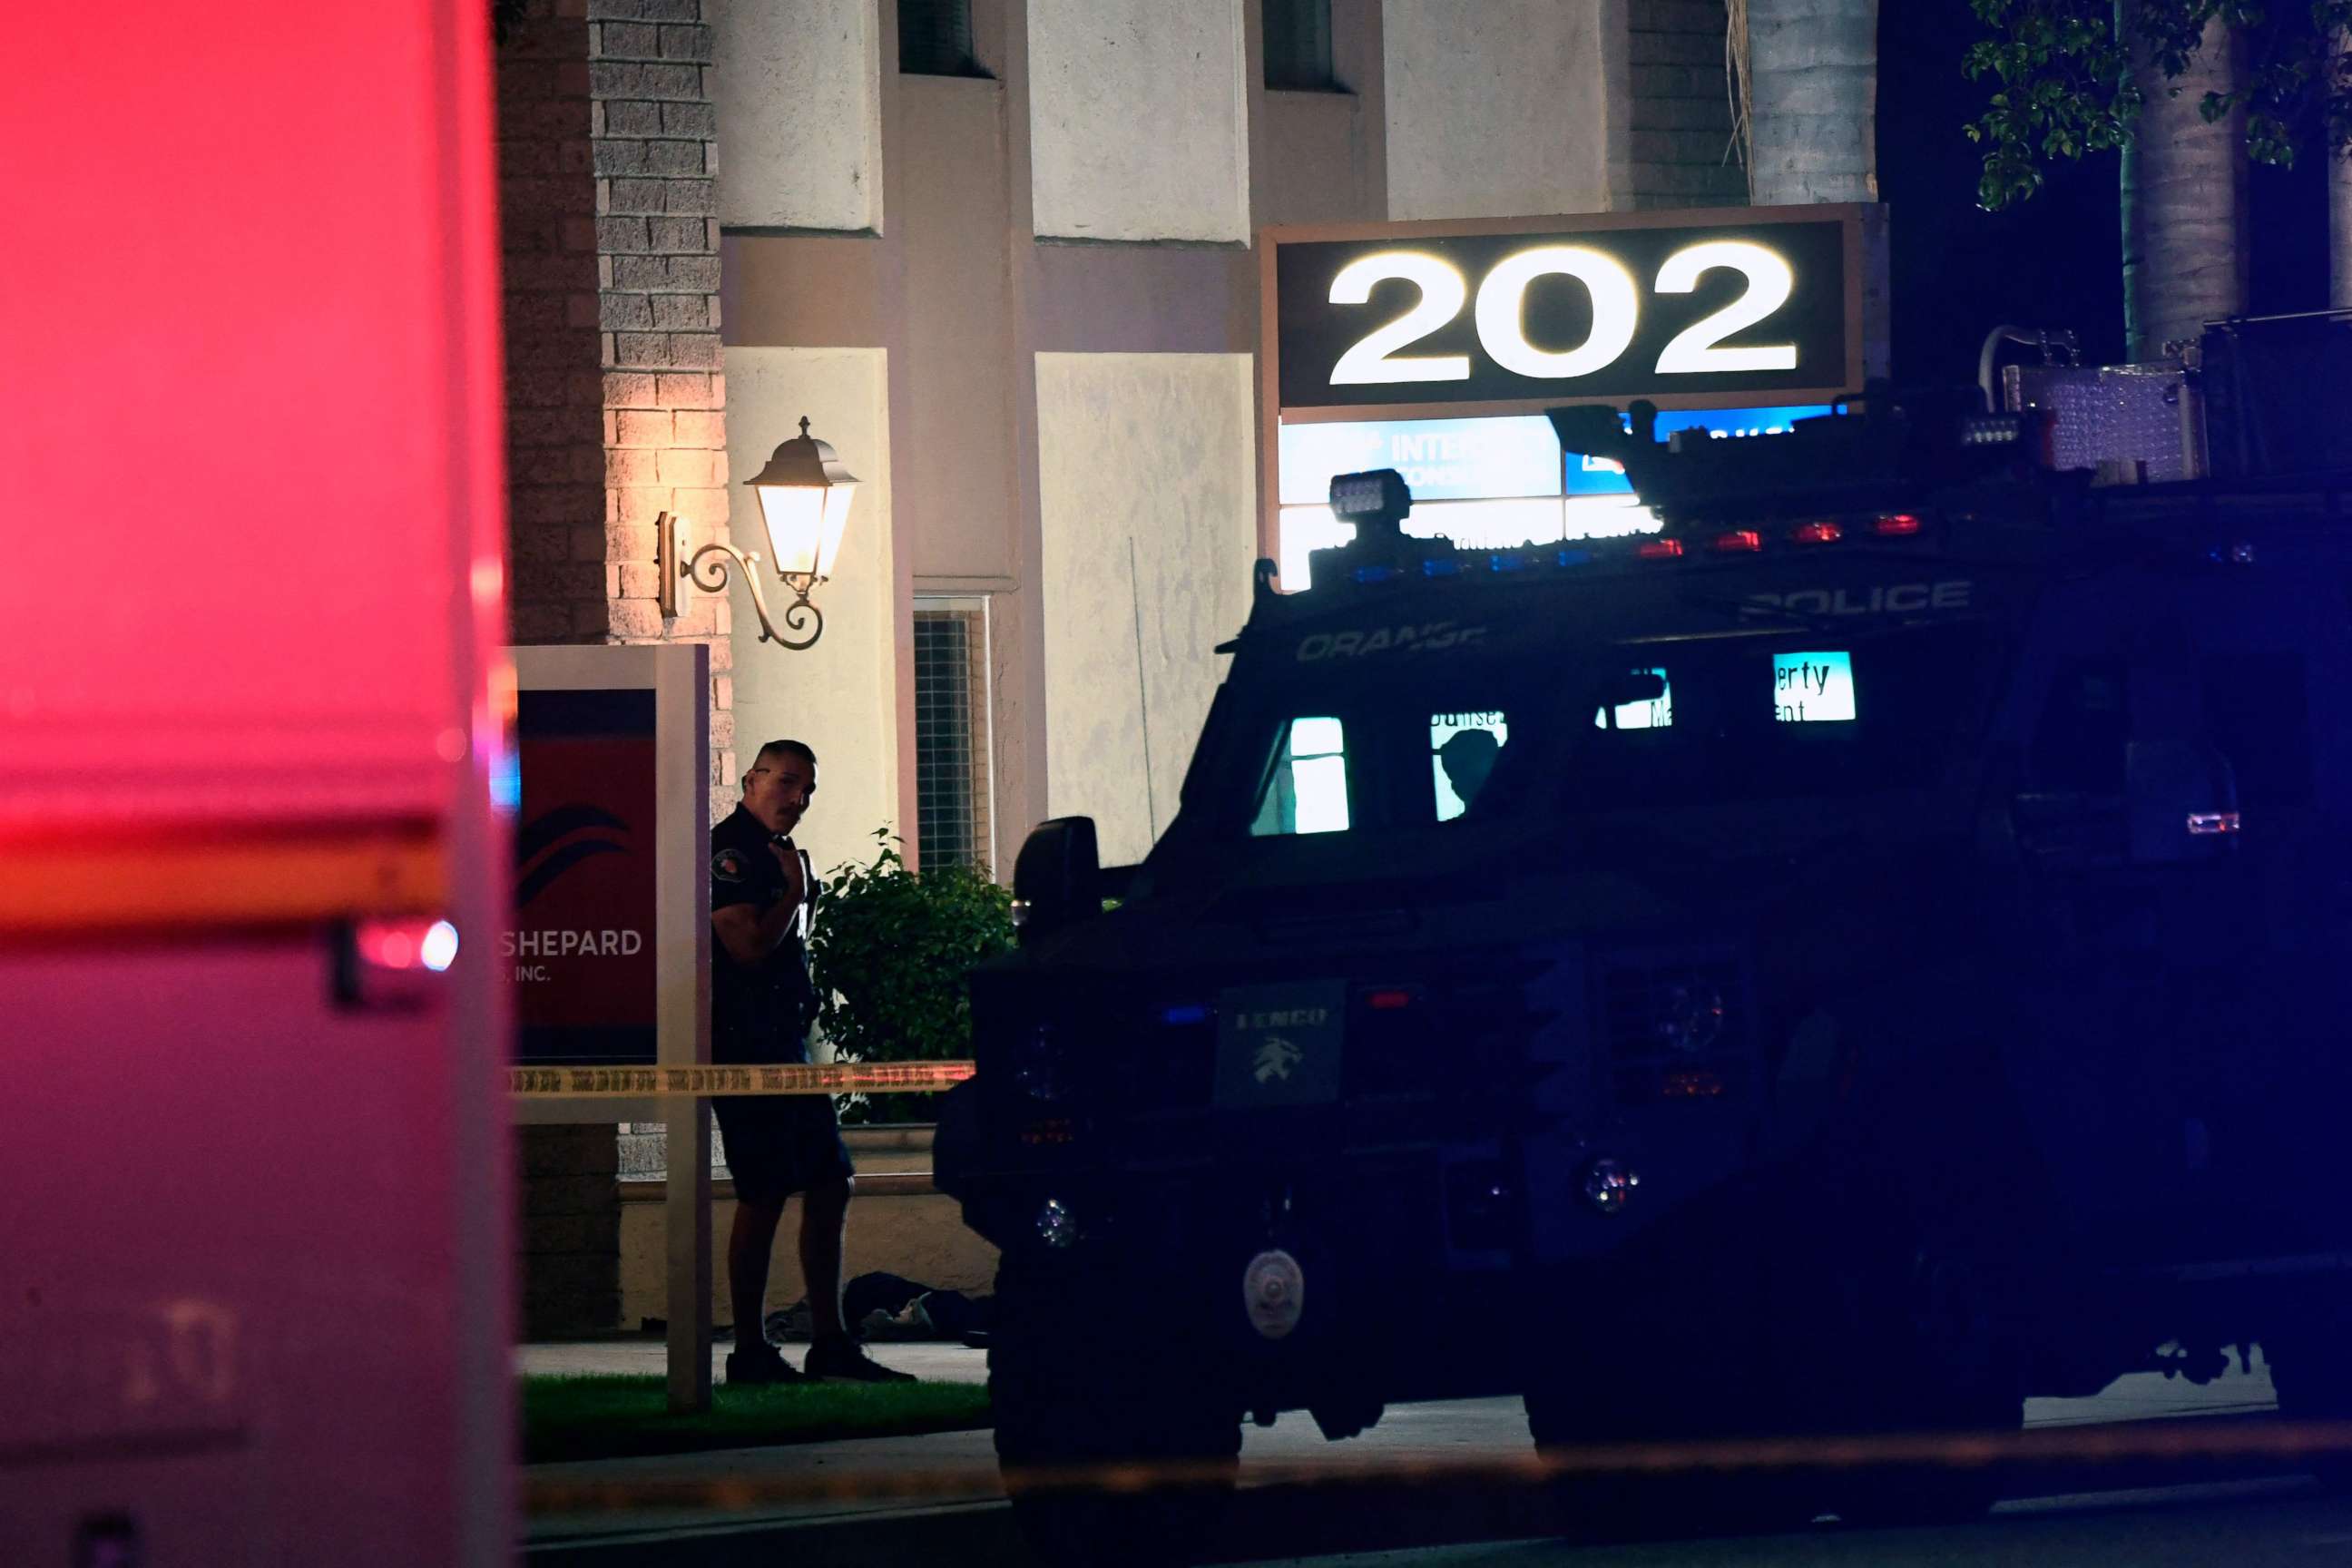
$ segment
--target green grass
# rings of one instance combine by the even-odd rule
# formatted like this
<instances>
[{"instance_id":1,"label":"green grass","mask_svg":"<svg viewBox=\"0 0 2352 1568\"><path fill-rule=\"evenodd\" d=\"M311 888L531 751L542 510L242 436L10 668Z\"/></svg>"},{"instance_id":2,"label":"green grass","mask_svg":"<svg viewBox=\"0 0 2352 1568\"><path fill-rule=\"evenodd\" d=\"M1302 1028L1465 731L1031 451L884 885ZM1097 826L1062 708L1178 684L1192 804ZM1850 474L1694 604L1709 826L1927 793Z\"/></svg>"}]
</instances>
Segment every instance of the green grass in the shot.
<instances>
[{"instance_id":1,"label":"green grass","mask_svg":"<svg viewBox=\"0 0 2352 1568\"><path fill-rule=\"evenodd\" d=\"M703 1449L986 1428L992 1423L986 1390L981 1384L940 1382L875 1385L825 1384L715 1389L710 1411L676 1416L667 1412L665 1380L656 1374L585 1374L582 1375L525 1375L521 1380L524 1460L532 1463L677 1453Z\"/></svg>"}]
</instances>

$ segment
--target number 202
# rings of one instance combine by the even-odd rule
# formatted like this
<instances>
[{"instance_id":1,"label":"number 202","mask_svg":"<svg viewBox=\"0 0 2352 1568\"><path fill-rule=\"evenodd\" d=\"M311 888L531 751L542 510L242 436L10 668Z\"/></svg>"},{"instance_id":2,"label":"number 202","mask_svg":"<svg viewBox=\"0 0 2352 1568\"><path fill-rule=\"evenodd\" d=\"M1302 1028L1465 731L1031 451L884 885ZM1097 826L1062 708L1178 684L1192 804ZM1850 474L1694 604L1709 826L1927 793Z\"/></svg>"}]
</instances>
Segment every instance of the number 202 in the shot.
<instances>
[{"instance_id":1,"label":"number 202","mask_svg":"<svg viewBox=\"0 0 2352 1568\"><path fill-rule=\"evenodd\" d=\"M1613 363L1631 347L1641 307L1635 279L1619 260L1588 247L1555 244L1514 254L1494 267L1479 286L1474 313L1479 342L1503 368L1528 377L1562 379L1591 374ZM1691 293L1705 272L1725 268L1741 272L1749 286L1741 296L1685 330L1665 345L1654 366L1659 374L1794 370L1798 355L1794 343L1725 348L1721 341L1771 316L1793 293L1793 272L1786 259L1762 246L1746 241L1707 241L1675 252L1661 267L1653 288L1657 294ZM1331 384L1467 380L1471 372L1467 354L1402 355L1396 353L1435 331L1457 317L1469 293L1463 273L1436 256L1391 250L1360 258L1338 272L1328 292L1333 304L1367 304L1374 283L1392 279L1412 282L1422 297L1411 310L1353 343L1334 365ZM1549 275L1571 277L1583 284L1592 299L1592 326L1586 342L1570 350L1546 351L1529 342L1524 327L1525 292L1535 279Z\"/></svg>"}]
</instances>

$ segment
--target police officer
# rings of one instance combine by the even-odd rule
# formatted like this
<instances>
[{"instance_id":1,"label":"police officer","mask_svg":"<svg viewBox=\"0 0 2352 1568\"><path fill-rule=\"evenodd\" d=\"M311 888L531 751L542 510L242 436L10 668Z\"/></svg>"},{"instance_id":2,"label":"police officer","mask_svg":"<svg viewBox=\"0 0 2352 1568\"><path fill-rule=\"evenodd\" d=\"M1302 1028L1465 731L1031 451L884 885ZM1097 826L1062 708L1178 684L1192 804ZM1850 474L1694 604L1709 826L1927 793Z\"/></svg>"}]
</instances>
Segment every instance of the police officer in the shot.
<instances>
[{"instance_id":1,"label":"police officer","mask_svg":"<svg viewBox=\"0 0 2352 1568\"><path fill-rule=\"evenodd\" d=\"M763 745L742 781L743 800L712 833L711 897L714 936L712 1057L721 1064L803 1063L815 1007L805 948L820 888L806 856L791 839L817 787L816 755L803 742L782 739ZM843 1243L853 1173L829 1095L719 1097L713 1101L739 1200L728 1247L737 1348L726 1361L728 1384L791 1383L803 1379L764 1338L763 1309L772 1247L788 1196L803 1194L798 1249L813 1318L813 1342L804 1363L806 1379L869 1382L913 1381L866 1358L843 1321L841 1300Z\"/></svg>"}]
</instances>

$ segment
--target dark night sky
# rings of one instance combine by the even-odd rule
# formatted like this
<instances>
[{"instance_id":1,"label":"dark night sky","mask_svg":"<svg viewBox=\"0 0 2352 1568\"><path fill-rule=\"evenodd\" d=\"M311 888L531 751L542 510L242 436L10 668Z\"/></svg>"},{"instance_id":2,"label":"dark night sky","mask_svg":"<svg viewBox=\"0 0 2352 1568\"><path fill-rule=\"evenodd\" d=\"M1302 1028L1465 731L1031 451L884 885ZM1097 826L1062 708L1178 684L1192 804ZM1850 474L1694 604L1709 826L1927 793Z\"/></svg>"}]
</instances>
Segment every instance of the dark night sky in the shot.
<instances>
[{"instance_id":1,"label":"dark night sky","mask_svg":"<svg viewBox=\"0 0 2352 1568\"><path fill-rule=\"evenodd\" d=\"M1990 215L1975 204L1979 153L1960 130L1992 88L1960 76L1960 56L1980 30L1963 0L1882 0L1878 125L1881 197L1892 209L1895 375L1898 383L1972 381L1978 348L1988 328L2001 321L2076 329L2093 362L2120 361L2124 353L2117 158L2111 153L2053 167L2043 190L2021 207ZM2292 172L2255 167L2251 190L2252 313L2323 308L2327 284L2325 165L2316 152L2307 152Z\"/></svg>"}]
</instances>

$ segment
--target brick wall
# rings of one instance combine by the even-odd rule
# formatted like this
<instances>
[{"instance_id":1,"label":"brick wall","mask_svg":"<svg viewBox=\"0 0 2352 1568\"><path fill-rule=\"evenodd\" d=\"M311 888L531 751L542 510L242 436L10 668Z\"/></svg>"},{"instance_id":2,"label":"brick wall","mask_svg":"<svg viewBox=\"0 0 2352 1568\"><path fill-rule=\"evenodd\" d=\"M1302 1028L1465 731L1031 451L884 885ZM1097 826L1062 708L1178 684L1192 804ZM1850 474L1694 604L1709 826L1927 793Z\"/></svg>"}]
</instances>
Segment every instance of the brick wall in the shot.
<instances>
[{"instance_id":1,"label":"brick wall","mask_svg":"<svg viewBox=\"0 0 2352 1568\"><path fill-rule=\"evenodd\" d=\"M709 643L713 810L731 809L735 770L728 602L682 586L678 616L665 624L656 605L656 519L665 511L689 519L685 548L729 536L724 377L720 368L715 121L708 78L712 36L699 0L530 0L499 51L497 82L509 418L510 630L516 643ZM524 1331L541 1335L610 1328L618 1321L620 1215L613 1127L523 1129L521 1254Z\"/></svg>"},{"instance_id":2,"label":"brick wall","mask_svg":"<svg viewBox=\"0 0 2352 1568\"><path fill-rule=\"evenodd\" d=\"M1725 60L1727 13L1724 0L1634 0L1631 9L1630 55L1633 80L1632 154L1635 207L1647 208L1743 205L1748 200L1745 173L1736 158L1727 160L1732 128Z\"/></svg>"}]
</instances>

